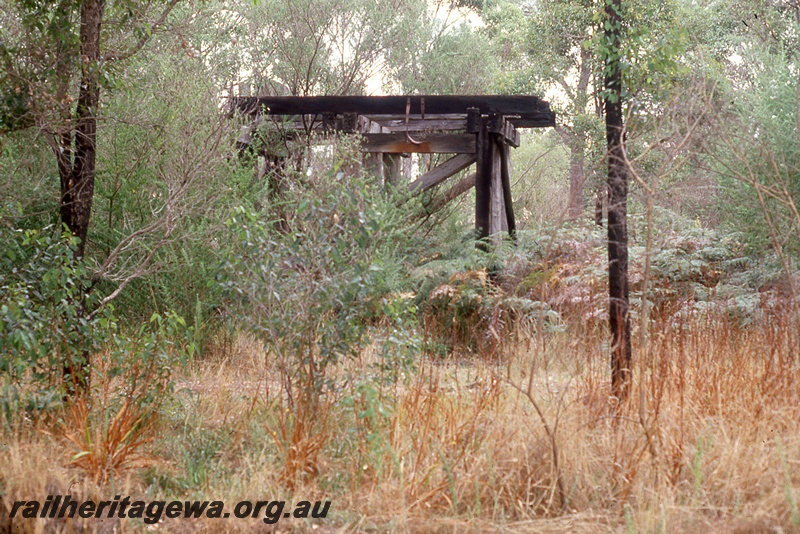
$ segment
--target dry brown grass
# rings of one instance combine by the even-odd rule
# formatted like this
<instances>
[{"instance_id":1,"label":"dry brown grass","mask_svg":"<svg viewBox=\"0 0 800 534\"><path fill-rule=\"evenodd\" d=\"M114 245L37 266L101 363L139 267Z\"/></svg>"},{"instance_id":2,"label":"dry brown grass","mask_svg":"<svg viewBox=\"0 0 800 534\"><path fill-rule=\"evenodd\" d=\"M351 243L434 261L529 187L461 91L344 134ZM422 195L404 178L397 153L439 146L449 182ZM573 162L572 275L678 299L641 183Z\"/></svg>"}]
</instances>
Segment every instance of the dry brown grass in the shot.
<instances>
[{"instance_id":1,"label":"dry brown grass","mask_svg":"<svg viewBox=\"0 0 800 534\"><path fill-rule=\"evenodd\" d=\"M372 369L378 351L368 351L359 359L340 364L334 374L341 387L310 409L287 408L276 369L258 344L245 335L232 348L193 365L181 379L176 403L147 437L157 464L149 470L128 471L127 490L135 495L219 499L232 503L242 499L332 499L331 515L317 524L325 531L472 532L800 532L800 329L786 317L773 317L745 330L719 317L678 321L662 318L653 325L646 350L639 348L633 401L618 413L607 401L608 368L604 332L576 324L561 333L534 334L499 361L421 361L407 381L381 385ZM65 487L88 477L65 460L63 442L35 427L5 437L0 460L5 501L43 496L51 479ZM262 522L171 522L162 527L169 531L248 531L267 528ZM203 446L211 452L193 465L205 467L203 481L190 482L187 458ZM310 531L310 523L285 519L278 528ZM558 454L557 470L543 420L552 432ZM123 521L122 528L135 531L144 527ZM101 485L99 495L117 491ZM181 487L162 482L187 480Z\"/></svg>"},{"instance_id":2,"label":"dry brown grass","mask_svg":"<svg viewBox=\"0 0 800 534\"><path fill-rule=\"evenodd\" d=\"M153 418L152 412L139 406L128 399L124 400L119 408L97 419L85 399L79 399L68 407L62 429L64 438L68 441L74 452L70 458L69 463L83 470L95 484L104 485L113 475L148 463L148 458L142 452L142 448L153 438L150 428Z\"/></svg>"}]
</instances>

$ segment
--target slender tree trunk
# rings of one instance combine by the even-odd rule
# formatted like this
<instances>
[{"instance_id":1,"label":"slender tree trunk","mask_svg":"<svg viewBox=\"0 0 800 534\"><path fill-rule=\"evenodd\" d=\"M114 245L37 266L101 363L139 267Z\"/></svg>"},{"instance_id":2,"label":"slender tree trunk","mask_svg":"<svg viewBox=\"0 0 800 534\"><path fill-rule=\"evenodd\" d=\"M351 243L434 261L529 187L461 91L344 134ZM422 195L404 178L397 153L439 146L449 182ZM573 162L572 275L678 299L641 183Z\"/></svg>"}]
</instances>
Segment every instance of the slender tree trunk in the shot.
<instances>
[{"instance_id":1,"label":"slender tree trunk","mask_svg":"<svg viewBox=\"0 0 800 534\"><path fill-rule=\"evenodd\" d=\"M621 0L613 0L605 5L608 23L605 32L605 42L609 49L606 54L605 99L605 111L608 154L608 225L609 301L609 322L612 339L611 369L612 394L622 403L628 398L630 389L632 356L629 310L628 276L627 198L628 172L624 157L623 119L621 95L620 44L620 29L621 21L620 8Z\"/></svg>"},{"instance_id":2,"label":"slender tree trunk","mask_svg":"<svg viewBox=\"0 0 800 534\"><path fill-rule=\"evenodd\" d=\"M578 130L574 126L570 128L562 126L556 126L556 131L561 138L562 142L568 147L570 152L569 183L569 195L568 214L570 219L576 219L580 217L584 209L583 189L585 182L585 149L584 134Z\"/></svg>"},{"instance_id":3,"label":"slender tree trunk","mask_svg":"<svg viewBox=\"0 0 800 534\"><path fill-rule=\"evenodd\" d=\"M66 182L66 188L62 187L62 217L67 216L64 221L79 241L76 257L80 259L84 255L92 204L92 200L95 180L97 115L100 89L99 76L100 39L101 25L105 4L104 0L84 0L81 7L80 45L81 75L74 133L74 153L71 172Z\"/></svg>"},{"instance_id":4,"label":"slender tree trunk","mask_svg":"<svg viewBox=\"0 0 800 534\"><path fill-rule=\"evenodd\" d=\"M580 218L584 211L584 204L583 191L585 179L585 160L584 147L575 133L575 137L570 144L570 167L569 176L570 182L569 215L570 219L576 219Z\"/></svg>"},{"instance_id":5,"label":"slender tree trunk","mask_svg":"<svg viewBox=\"0 0 800 534\"><path fill-rule=\"evenodd\" d=\"M96 148L97 118L100 90L99 70L101 26L105 7L105 0L84 0L81 5L80 44L81 77L74 121L70 120L59 136L58 151L56 155L60 177L61 193L60 210L62 221L78 240L74 261L81 261L84 256L91 213L96 171ZM90 376L90 351L82 347L79 354L71 354L65 359L63 372L68 395L88 393ZM86 313L85 296L81 295L75 304L77 312L76 321L82 321ZM81 343L85 348L89 343Z\"/></svg>"},{"instance_id":6,"label":"slender tree trunk","mask_svg":"<svg viewBox=\"0 0 800 534\"><path fill-rule=\"evenodd\" d=\"M595 206L594 217L595 225L599 227L603 227L603 208L604 200L606 189L605 185L601 184L597 188L595 192Z\"/></svg>"}]
</instances>

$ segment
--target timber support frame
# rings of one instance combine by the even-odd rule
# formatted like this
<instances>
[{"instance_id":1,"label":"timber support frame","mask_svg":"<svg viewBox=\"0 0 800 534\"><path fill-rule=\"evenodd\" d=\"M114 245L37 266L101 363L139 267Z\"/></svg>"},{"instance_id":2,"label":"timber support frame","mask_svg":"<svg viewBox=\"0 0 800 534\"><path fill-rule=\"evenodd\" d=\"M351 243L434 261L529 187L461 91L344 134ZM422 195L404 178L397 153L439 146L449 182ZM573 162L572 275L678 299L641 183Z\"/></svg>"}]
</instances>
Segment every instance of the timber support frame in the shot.
<instances>
[{"instance_id":1,"label":"timber support frame","mask_svg":"<svg viewBox=\"0 0 800 534\"><path fill-rule=\"evenodd\" d=\"M445 195L450 200L452 191L462 194L474 185L476 191L475 222L477 236L485 244L485 238L506 231L513 239L516 227L512 201L510 147L518 148L520 141L519 128L555 127L555 116L548 103L534 96L520 95L413 95L396 96L235 97L231 99L231 112L252 116L255 124L244 131L239 141L240 146L248 146L253 129L263 120L275 122L288 137L313 132L322 133L335 131L361 134L365 163L370 170L387 184L400 185L401 157L414 153L430 154L437 153L454 155L407 185L412 194L427 191L475 163L475 174L462 181L467 187L458 184Z\"/></svg>"}]
</instances>

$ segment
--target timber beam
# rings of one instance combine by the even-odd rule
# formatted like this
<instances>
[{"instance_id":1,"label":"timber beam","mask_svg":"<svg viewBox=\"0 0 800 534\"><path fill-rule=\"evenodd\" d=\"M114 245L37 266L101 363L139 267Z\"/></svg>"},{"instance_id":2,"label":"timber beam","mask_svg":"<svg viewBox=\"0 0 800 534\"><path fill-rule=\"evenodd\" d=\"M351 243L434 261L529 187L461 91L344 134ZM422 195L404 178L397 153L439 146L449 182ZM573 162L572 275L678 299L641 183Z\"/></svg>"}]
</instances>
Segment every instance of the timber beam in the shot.
<instances>
[{"instance_id":1,"label":"timber beam","mask_svg":"<svg viewBox=\"0 0 800 534\"><path fill-rule=\"evenodd\" d=\"M413 192L418 190L425 191L439 184L448 178L465 169L477 161L475 154L459 154L449 159L421 176L409 185L409 190Z\"/></svg>"},{"instance_id":2,"label":"timber beam","mask_svg":"<svg viewBox=\"0 0 800 534\"><path fill-rule=\"evenodd\" d=\"M408 96L322 96L300 97L232 97L231 102L231 110L250 115L313 115L354 113L361 115L393 115L404 118L410 115L428 116L447 114L465 114L468 108L477 108L482 115L497 114L512 116L527 121L528 127L547 127L555 125L555 114L551 111L548 103L534 96L524 95L412 95Z\"/></svg>"},{"instance_id":3,"label":"timber beam","mask_svg":"<svg viewBox=\"0 0 800 534\"><path fill-rule=\"evenodd\" d=\"M362 150L366 152L379 153L456 153L463 154L476 152L476 140L474 135L466 134L439 134L425 135L415 139L404 133L368 133L363 135Z\"/></svg>"}]
</instances>

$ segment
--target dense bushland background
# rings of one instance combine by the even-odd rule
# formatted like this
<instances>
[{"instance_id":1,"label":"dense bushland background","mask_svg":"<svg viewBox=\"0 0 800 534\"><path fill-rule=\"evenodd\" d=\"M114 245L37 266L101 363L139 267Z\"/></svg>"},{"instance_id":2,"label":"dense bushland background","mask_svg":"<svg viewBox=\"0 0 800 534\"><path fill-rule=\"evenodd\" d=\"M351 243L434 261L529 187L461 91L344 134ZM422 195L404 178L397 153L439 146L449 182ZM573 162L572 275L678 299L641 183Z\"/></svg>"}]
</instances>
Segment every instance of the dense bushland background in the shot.
<instances>
[{"instance_id":1,"label":"dense bushland background","mask_svg":"<svg viewBox=\"0 0 800 534\"><path fill-rule=\"evenodd\" d=\"M90 69L79 53L81 1L0 1L0 516L9 502L60 493L102 498L125 493L145 499L325 499L334 502L328 519L280 522L280 530L462 531L794 532L800 530L800 332L797 312L800 200L800 5L795 1L625 1L625 100L631 196L629 206L634 372L632 398L620 409L610 402L606 232L594 220L603 215L605 144L601 108L601 3L588 0L475 1L329 0L168 3L106 0L100 61ZM518 221L517 244L499 238L488 254L475 248L471 192L441 206L442 190L412 198L379 182L363 167L356 139L342 137L286 142L265 124L248 152L236 150L242 124L227 115L225 97L237 94L369 94L379 90L395 93L515 93L544 95L560 115L557 129L526 133L513 158L513 192ZM60 223L59 137L74 127L81 75L98 79L97 159L91 219L82 258L75 237ZM124 519L110 525L42 520L14 523L24 531L146 530L144 523ZM267 529L256 519L250 522L168 520L156 528L166 532ZM67 395L80 362L91 364L87 396ZM258 154L261 146L280 156L274 165ZM418 170L437 164L435 158L413 159Z\"/></svg>"}]
</instances>

